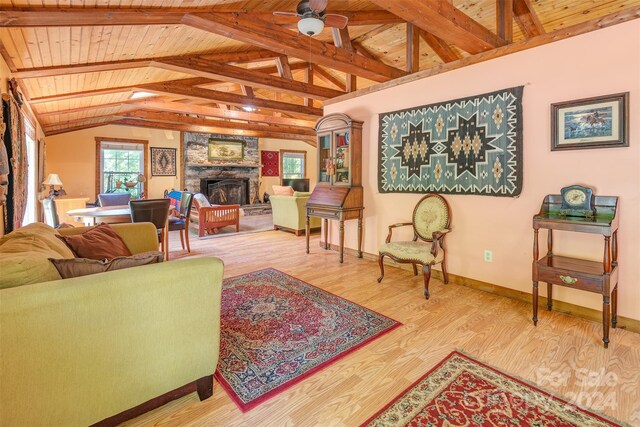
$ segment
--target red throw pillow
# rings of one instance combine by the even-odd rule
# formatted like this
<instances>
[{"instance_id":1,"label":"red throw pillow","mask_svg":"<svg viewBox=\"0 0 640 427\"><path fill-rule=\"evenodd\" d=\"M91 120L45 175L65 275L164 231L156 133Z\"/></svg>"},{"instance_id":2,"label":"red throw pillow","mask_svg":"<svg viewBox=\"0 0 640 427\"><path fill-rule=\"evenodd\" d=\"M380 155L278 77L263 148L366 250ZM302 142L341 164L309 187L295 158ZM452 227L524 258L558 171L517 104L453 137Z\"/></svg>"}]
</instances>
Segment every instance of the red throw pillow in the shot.
<instances>
[{"instance_id":1,"label":"red throw pillow","mask_svg":"<svg viewBox=\"0 0 640 427\"><path fill-rule=\"evenodd\" d=\"M97 260L106 259L110 260L116 257L123 256L130 256L131 253L119 235L106 222L101 224L79 235L57 236L65 242L78 258L85 258Z\"/></svg>"}]
</instances>

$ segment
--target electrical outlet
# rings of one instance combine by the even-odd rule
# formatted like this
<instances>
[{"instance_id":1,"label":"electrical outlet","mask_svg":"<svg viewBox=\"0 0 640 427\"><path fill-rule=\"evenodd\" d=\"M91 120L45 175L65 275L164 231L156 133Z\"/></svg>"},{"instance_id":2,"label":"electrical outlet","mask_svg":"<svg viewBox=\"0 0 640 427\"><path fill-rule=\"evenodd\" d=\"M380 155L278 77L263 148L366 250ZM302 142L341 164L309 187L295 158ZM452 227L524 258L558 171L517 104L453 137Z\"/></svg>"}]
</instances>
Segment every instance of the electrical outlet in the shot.
<instances>
[{"instance_id":1,"label":"electrical outlet","mask_svg":"<svg viewBox=\"0 0 640 427\"><path fill-rule=\"evenodd\" d=\"M493 255L491 250L484 250L484 261L487 262L492 262L493 258Z\"/></svg>"}]
</instances>

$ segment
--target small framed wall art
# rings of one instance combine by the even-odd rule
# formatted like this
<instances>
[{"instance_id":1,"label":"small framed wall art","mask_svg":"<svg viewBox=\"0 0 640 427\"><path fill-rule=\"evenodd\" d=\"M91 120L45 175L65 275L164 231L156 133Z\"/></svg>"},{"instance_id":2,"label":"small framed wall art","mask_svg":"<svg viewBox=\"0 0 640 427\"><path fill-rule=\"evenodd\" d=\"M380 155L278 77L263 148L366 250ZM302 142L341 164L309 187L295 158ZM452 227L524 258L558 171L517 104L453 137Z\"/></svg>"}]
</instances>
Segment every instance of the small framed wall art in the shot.
<instances>
[{"instance_id":1,"label":"small framed wall art","mask_svg":"<svg viewBox=\"0 0 640 427\"><path fill-rule=\"evenodd\" d=\"M151 176L176 176L177 173L176 168L176 149L172 148L150 147L151 159Z\"/></svg>"},{"instance_id":2,"label":"small framed wall art","mask_svg":"<svg viewBox=\"0 0 640 427\"><path fill-rule=\"evenodd\" d=\"M628 106L629 92L614 94L551 104L551 151L617 147L629 147L629 121Z\"/></svg>"}]
</instances>

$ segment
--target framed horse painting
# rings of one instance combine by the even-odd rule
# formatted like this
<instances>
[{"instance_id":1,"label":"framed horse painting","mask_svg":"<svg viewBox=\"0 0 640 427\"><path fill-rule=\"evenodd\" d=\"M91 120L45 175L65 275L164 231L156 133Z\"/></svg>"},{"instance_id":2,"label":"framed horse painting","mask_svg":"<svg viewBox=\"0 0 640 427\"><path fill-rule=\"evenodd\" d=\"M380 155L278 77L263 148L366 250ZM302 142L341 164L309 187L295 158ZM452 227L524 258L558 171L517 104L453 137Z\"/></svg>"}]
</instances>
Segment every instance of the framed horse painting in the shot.
<instances>
[{"instance_id":1,"label":"framed horse painting","mask_svg":"<svg viewBox=\"0 0 640 427\"><path fill-rule=\"evenodd\" d=\"M609 95L551 104L551 151L582 149L620 147L629 147L629 120L628 108L629 92Z\"/></svg>"}]
</instances>

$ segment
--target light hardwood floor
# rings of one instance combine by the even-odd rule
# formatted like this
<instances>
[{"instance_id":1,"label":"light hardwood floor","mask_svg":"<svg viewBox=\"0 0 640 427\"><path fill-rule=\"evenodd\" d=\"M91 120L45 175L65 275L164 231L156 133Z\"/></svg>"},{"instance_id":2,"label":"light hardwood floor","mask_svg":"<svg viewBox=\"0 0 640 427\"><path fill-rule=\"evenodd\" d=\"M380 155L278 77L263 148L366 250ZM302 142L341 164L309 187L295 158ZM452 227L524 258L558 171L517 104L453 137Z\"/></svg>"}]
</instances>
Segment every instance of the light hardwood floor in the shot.
<instances>
[{"instance_id":1,"label":"light hardwood floor","mask_svg":"<svg viewBox=\"0 0 640 427\"><path fill-rule=\"evenodd\" d=\"M454 349L459 349L506 372L537 384L551 392L636 426L640 426L640 335L619 329L613 330L608 351L602 348L600 324L558 313L542 311L538 327L532 325L529 304L452 284L446 285L432 278L430 301L422 297L422 276L414 277L410 271L387 267L384 282L377 284L378 266L373 262L346 255L342 266L335 252L320 250L318 234L312 237L311 255L304 254L305 239L286 232L271 231L262 233L205 240L192 239L192 256L215 255L225 261L225 278L267 267L275 268L402 322L402 326L329 366L245 414L238 409L217 383L212 397L202 403L193 393L127 423L132 426L354 426L364 421L425 373ZM172 260L187 256L179 247L178 237L171 235Z\"/></svg>"}]
</instances>

